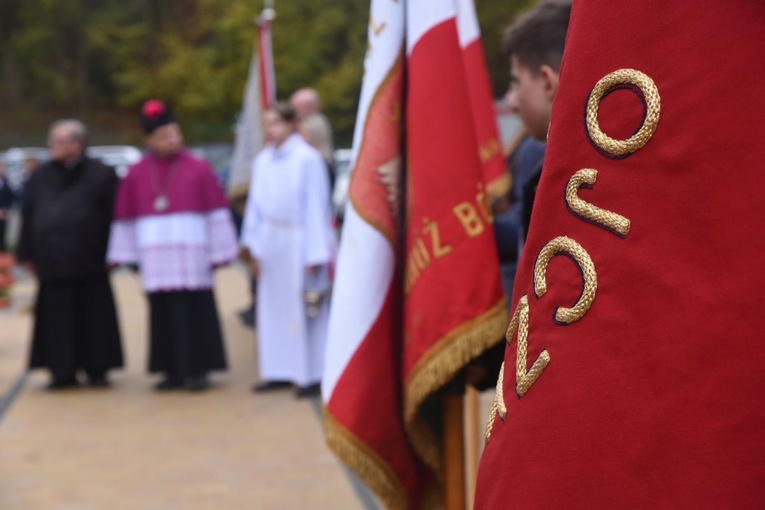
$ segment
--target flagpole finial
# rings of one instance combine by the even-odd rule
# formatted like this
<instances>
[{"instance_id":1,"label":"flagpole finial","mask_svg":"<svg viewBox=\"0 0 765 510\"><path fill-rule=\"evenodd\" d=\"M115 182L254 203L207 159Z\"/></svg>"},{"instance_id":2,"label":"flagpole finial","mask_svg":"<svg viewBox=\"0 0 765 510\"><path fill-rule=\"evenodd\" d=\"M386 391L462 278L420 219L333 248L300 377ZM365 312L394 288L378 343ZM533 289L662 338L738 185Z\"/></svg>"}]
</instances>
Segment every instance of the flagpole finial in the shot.
<instances>
[{"instance_id":1,"label":"flagpole finial","mask_svg":"<svg viewBox=\"0 0 765 510\"><path fill-rule=\"evenodd\" d=\"M264 0L264 6L263 10L256 20L259 22L269 22L274 20L276 16L276 13L274 9L274 0Z\"/></svg>"}]
</instances>

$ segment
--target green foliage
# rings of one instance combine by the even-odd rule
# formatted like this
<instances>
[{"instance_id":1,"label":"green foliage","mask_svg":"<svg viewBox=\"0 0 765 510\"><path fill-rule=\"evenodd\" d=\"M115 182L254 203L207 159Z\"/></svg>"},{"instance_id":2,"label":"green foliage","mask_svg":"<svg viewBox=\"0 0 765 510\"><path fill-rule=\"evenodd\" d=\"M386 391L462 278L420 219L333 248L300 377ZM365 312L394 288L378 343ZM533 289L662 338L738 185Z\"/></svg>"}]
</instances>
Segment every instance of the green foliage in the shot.
<instances>
[{"instance_id":1,"label":"green foliage","mask_svg":"<svg viewBox=\"0 0 765 510\"><path fill-rule=\"evenodd\" d=\"M238 113L256 33L254 18L263 5L257 0L3 0L3 12L0 16L0 107L5 113L0 120L0 147L6 144L8 130L28 129L37 142L50 121L57 116L75 115L137 137L136 119L139 106L146 98L159 97L172 105L192 139L229 139L231 122ZM277 16L273 26L273 44L278 98L286 99L297 88L308 86L318 89L341 146L350 143L363 71L369 4L368 0L275 0ZM499 49L502 30L517 11L531 4L529 0L476 0L494 92L499 98L507 84L507 64Z\"/></svg>"}]
</instances>

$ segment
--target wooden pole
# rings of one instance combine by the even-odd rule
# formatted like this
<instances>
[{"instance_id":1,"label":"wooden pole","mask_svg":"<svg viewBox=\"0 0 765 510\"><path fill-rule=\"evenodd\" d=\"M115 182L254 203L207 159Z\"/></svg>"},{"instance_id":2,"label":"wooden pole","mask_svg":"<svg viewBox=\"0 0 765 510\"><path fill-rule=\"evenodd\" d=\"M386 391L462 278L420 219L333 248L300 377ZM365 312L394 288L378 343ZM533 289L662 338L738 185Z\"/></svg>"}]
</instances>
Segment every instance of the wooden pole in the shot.
<instances>
[{"instance_id":1,"label":"wooden pole","mask_svg":"<svg viewBox=\"0 0 765 510\"><path fill-rule=\"evenodd\" d=\"M466 474L467 508L473 508L473 504L476 484L481 442L484 436L480 430L479 401L479 393L474 387L468 386L466 391L465 400L465 436L466 446L465 450L466 458Z\"/></svg>"},{"instance_id":2,"label":"wooden pole","mask_svg":"<svg viewBox=\"0 0 765 510\"><path fill-rule=\"evenodd\" d=\"M464 397L460 395L445 395L444 400L444 483L445 489L444 494L445 510L465 510L466 497L465 482L464 417Z\"/></svg>"}]
</instances>

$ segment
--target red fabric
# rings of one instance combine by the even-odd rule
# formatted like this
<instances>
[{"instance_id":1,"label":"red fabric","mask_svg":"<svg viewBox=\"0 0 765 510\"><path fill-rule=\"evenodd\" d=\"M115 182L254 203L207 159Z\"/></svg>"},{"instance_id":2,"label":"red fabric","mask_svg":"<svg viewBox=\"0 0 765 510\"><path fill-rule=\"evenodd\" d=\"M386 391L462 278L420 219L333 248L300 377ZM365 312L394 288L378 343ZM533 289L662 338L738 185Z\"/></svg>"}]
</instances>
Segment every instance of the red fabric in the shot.
<instances>
[{"instance_id":1,"label":"red fabric","mask_svg":"<svg viewBox=\"0 0 765 510\"><path fill-rule=\"evenodd\" d=\"M490 184L507 175L501 144L499 140L495 115L494 103L485 61L483 45L480 38L468 44L463 50L464 75L466 80L473 119L474 134L483 168L484 182Z\"/></svg>"},{"instance_id":2,"label":"red fabric","mask_svg":"<svg viewBox=\"0 0 765 510\"><path fill-rule=\"evenodd\" d=\"M401 338L400 275L393 273L383 306L376 320L345 368L327 405L327 412L358 440L368 447L376 461L382 461L386 469L395 476L412 508L418 508L424 492L433 482L433 478L412 449L407 437L402 414L401 370L400 363L402 352ZM378 169L400 159L402 139L398 120L403 90L403 63L398 63L392 70L390 76L380 88L368 112L366 131L357 159L349 191L350 199L361 216L389 240L394 251L400 245L395 212L389 200L389 189L381 185ZM344 242L351 242L353 232L345 231ZM380 267L370 267L369 272L380 271ZM368 451L360 450L359 455L370 456ZM370 292L370 288L362 286L363 291ZM344 309L343 314L352 313Z\"/></svg>"},{"instance_id":3,"label":"red fabric","mask_svg":"<svg viewBox=\"0 0 765 510\"><path fill-rule=\"evenodd\" d=\"M395 474L405 491L412 508L418 508L425 489L433 484L433 478L409 445L401 412L401 396L400 387L396 380L401 372L398 363L401 356L401 342L379 340L397 338L399 328L395 318L393 289L389 289L385 305L367 337L348 364L337 386L343 388L342 394L329 401L328 411L359 440L370 448Z\"/></svg>"},{"instance_id":4,"label":"red fabric","mask_svg":"<svg viewBox=\"0 0 765 510\"><path fill-rule=\"evenodd\" d=\"M522 294L530 296L529 367L543 347L550 353L550 364L523 398L514 397L516 340L506 348L504 390L508 418L496 420L480 466L475 508L760 508L765 500L765 346L759 319L765 278L761 263L765 242L757 223L765 216L763 98L765 67L761 65L765 6L759 1L644 2L582 1L574 3L559 89L554 106L548 148L529 233L516 280L513 310ZM625 159L609 159L595 150L584 133L584 103L598 79L620 68L635 68L653 78L661 97L661 115L656 132L646 146ZM547 272L548 294L534 298L532 272L536 256L547 241L563 234L577 241L592 257L598 276L597 296L585 317L565 327L550 320L556 305L570 306L581 292L581 275L567 257L554 257ZM585 167L599 171L593 189L580 191L581 198L631 219L632 229L624 239L571 215L562 198L570 175ZM640 122L641 106L633 91L621 90L601 102L600 125L613 137L627 137Z\"/></svg>"},{"instance_id":5,"label":"red fabric","mask_svg":"<svg viewBox=\"0 0 765 510\"><path fill-rule=\"evenodd\" d=\"M398 61L376 91L368 111L349 192L353 207L367 227L377 230L389 243L393 256L406 251L406 259L396 261L384 306L344 369L327 403L327 412L362 444L359 453L384 464L405 492L398 501L406 501L406 508L420 508L424 496L437 478L415 453L402 409L418 407L405 399L413 376L424 369L445 374L443 384L454 375L442 366L433 367L433 354L465 338L447 336L463 327L462 334L476 326L467 324L503 302L493 231L485 208L485 175L478 144L496 135L490 102L488 115L471 111L482 103L471 101L465 71L464 55L458 40L454 17L426 32L417 42L407 62ZM406 178L404 250L400 250L401 235L400 203L402 174ZM401 166L401 105L405 105L406 163ZM342 250L354 245L353 223L346 223ZM352 306L341 310L337 304L342 297L335 293L332 315L352 313ZM469 213L469 232L455 210ZM372 285L359 285L358 292L380 292ZM428 257L427 267L417 268L415 257ZM460 276L473 269L477 277L468 280ZM405 92L402 68L407 65L407 88ZM339 272L343 271L343 255L349 255L341 250ZM491 124L478 130L475 124L487 121ZM368 267L369 274L381 268Z\"/></svg>"},{"instance_id":6,"label":"red fabric","mask_svg":"<svg viewBox=\"0 0 765 510\"><path fill-rule=\"evenodd\" d=\"M478 139L466 77L463 71L463 57L458 40L455 19L451 18L428 31L417 43L409 57L407 131L409 173L407 183L407 271L405 286L404 378L409 378L414 368L423 366L423 357L445 347L437 342L500 303L503 297L493 233L485 202L483 164L479 158ZM418 265L424 256L430 262ZM445 77L444 70L456 70ZM468 271L472 278L461 278Z\"/></svg>"},{"instance_id":7,"label":"red fabric","mask_svg":"<svg viewBox=\"0 0 765 510\"><path fill-rule=\"evenodd\" d=\"M273 54L271 40L271 21L267 20L261 20L258 24L258 60L260 68L259 74L260 78L261 107L264 109L273 105L276 101L275 78L275 74L273 62Z\"/></svg>"}]
</instances>

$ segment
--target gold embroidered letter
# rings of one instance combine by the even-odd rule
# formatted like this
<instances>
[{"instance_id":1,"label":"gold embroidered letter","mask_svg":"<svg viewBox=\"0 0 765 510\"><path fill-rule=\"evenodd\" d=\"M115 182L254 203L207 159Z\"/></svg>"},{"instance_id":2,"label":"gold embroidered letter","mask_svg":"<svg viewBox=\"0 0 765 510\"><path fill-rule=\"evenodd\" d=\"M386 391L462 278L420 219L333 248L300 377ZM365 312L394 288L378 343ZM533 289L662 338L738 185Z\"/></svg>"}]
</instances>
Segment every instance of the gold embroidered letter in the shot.
<instances>
[{"instance_id":1,"label":"gold embroidered letter","mask_svg":"<svg viewBox=\"0 0 765 510\"><path fill-rule=\"evenodd\" d=\"M497 413L503 421L506 417L507 411L504 401L503 391L504 373L505 366L503 361L500 370L498 380L496 387L495 398L491 407L489 419L486 425L485 432L485 443L488 443L490 438L494 420Z\"/></svg>"},{"instance_id":2,"label":"gold embroidered letter","mask_svg":"<svg viewBox=\"0 0 765 510\"><path fill-rule=\"evenodd\" d=\"M584 316L594 301L597 288L597 275L591 258L584 248L575 241L565 236L561 236L554 239L546 244L538 254L534 269L534 287L537 298L542 296L547 292L546 275L546 270L551 259L558 254L565 254L571 257L579 268L583 278L583 290L579 299L572 308L558 307L555 313L555 320L564 324L569 324L578 320Z\"/></svg>"},{"instance_id":3,"label":"gold embroidered letter","mask_svg":"<svg viewBox=\"0 0 765 510\"><path fill-rule=\"evenodd\" d=\"M593 169L581 169L574 174L569 181L566 187L565 199L568 207L572 213L585 219L595 223L623 237L627 235L630 229L630 220L620 215L593 205L581 199L578 195L578 190L585 185L592 186L596 181L597 175L597 171Z\"/></svg>"},{"instance_id":4,"label":"gold embroidered letter","mask_svg":"<svg viewBox=\"0 0 765 510\"><path fill-rule=\"evenodd\" d=\"M626 157L643 147L651 138L656 129L660 115L660 98L657 87L651 78L639 71L632 69L620 69L609 74L597 82L589 96L586 107L586 128L588 136L598 148L614 157ZM600 127L598 119L598 110L600 102L606 93L621 85L631 85L638 88L642 95L645 105L645 116L639 129L636 133L625 140L614 139L605 134Z\"/></svg>"},{"instance_id":5,"label":"gold embroidered letter","mask_svg":"<svg viewBox=\"0 0 765 510\"><path fill-rule=\"evenodd\" d=\"M484 226L474 206L468 202L463 202L454 207L453 211L461 223L468 236L472 238L481 234L484 230Z\"/></svg>"},{"instance_id":6,"label":"gold embroidered letter","mask_svg":"<svg viewBox=\"0 0 765 510\"><path fill-rule=\"evenodd\" d=\"M525 294L520 300L515 312L511 320L506 333L507 342L511 343L513 337L517 332L518 343L517 347L516 370L516 392L519 398L525 395L542 373L550 361L550 356L547 350L543 350L532 365L531 369L527 371L527 350L528 344L529 310L528 299Z\"/></svg>"},{"instance_id":7,"label":"gold embroidered letter","mask_svg":"<svg viewBox=\"0 0 765 510\"><path fill-rule=\"evenodd\" d=\"M432 248L433 256L437 259L441 258L451 252L452 247L448 245L444 246L440 245L440 236L437 223L432 222L423 227L423 233L426 234L430 233L432 244Z\"/></svg>"}]
</instances>

